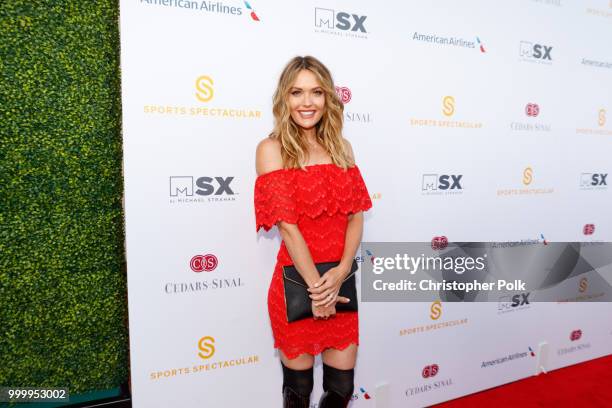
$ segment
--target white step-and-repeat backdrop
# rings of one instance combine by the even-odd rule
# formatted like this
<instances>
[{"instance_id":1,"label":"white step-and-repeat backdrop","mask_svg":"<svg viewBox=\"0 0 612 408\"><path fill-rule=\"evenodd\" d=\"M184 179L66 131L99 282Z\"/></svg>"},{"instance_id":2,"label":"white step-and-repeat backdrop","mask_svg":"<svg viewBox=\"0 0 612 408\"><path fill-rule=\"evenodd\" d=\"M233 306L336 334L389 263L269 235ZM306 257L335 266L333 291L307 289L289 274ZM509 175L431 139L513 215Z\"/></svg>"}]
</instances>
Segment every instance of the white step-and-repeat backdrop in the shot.
<instances>
[{"instance_id":1,"label":"white step-and-repeat backdrop","mask_svg":"<svg viewBox=\"0 0 612 408\"><path fill-rule=\"evenodd\" d=\"M284 63L296 55L314 55L329 67L345 104L345 136L350 140L375 205L365 216L364 241L427 241L443 236L451 241L524 240L572 241L610 241L612 227L610 183L606 177L612 170L612 3L608 0L388 1L248 1L121 0L120 11L125 192L132 390L134 407L280 407L282 379L278 354L274 349L265 300L280 239L276 231L255 233L253 201L255 147L272 129L271 98ZM360 308L360 342L353 407L396 407L429 405L533 375L539 360L550 370L612 353L612 309L608 303L515 303L361 303ZM576 299L597 298L599 290L585 276L576 281ZM321 392L321 360L317 360L313 408Z\"/></svg>"}]
</instances>

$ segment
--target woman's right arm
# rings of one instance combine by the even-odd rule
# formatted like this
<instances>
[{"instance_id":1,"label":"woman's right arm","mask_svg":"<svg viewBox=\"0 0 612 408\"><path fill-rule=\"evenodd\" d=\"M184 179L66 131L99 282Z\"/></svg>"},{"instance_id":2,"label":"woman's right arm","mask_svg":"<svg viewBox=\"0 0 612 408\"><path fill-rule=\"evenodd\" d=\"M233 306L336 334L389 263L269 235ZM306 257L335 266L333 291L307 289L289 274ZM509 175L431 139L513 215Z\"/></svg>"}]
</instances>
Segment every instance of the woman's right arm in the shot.
<instances>
[{"instance_id":1,"label":"woman's right arm","mask_svg":"<svg viewBox=\"0 0 612 408\"><path fill-rule=\"evenodd\" d=\"M316 268L306 243L297 225L288 223L281 220L277 225L289 254L296 268L306 283L308 287L313 287L316 282L321 278Z\"/></svg>"},{"instance_id":2,"label":"woman's right arm","mask_svg":"<svg viewBox=\"0 0 612 408\"><path fill-rule=\"evenodd\" d=\"M297 225L282 221L278 221L277 226L290 256L296 268L308 286L312 287L320 278L313 261L307 245ZM258 144L256 152L256 170L258 175L263 174L283 168L282 159L280 152L280 143L267 137Z\"/></svg>"}]
</instances>

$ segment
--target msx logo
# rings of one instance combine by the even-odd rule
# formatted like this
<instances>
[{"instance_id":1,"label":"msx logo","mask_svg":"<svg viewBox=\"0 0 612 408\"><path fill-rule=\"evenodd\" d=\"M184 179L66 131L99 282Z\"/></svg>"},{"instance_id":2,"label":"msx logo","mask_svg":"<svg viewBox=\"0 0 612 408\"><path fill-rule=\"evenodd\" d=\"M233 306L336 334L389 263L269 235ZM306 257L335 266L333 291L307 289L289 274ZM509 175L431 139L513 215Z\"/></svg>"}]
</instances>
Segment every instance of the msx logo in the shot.
<instances>
[{"instance_id":1,"label":"msx logo","mask_svg":"<svg viewBox=\"0 0 612 408\"><path fill-rule=\"evenodd\" d=\"M531 42L521 41L520 44L520 57L530 59L553 61L552 60L551 52L553 47L539 44L535 44Z\"/></svg>"},{"instance_id":2,"label":"msx logo","mask_svg":"<svg viewBox=\"0 0 612 408\"><path fill-rule=\"evenodd\" d=\"M366 29L364 25L367 16L360 16L355 14L343 12L336 12L331 9L315 8L315 26L320 28L331 29L337 29L345 31L349 31L367 33Z\"/></svg>"},{"instance_id":3,"label":"msx logo","mask_svg":"<svg viewBox=\"0 0 612 408\"><path fill-rule=\"evenodd\" d=\"M606 179L608 174L594 173L581 173L580 184L581 187L602 186L607 186L607 182Z\"/></svg>"},{"instance_id":4,"label":"msx logo","mask_svg":"<svg viewBox=\"0 0 612 408\"><path fill-rule=\"evenodd\" d=\"M428 174L424 174L422 181L422 190L425 191L448 190L462 190L461 182L462 175L448 175Z\"/></svg>"},{"instance_id":5,"label":"msx logo","mask_svg":"<svg viewBox=\"0 0 612 408\"><path fill-rule=\"evenodd\" d=\"M199 188L195 189L195 194L203 196L216 195L223 195L221 194L231 195L235 194L229 185L235 177L214 177L214 179L210 177L198 177L195 182L195 186ZM170 176L170 196L174 197L181 196L194 196L194 177L190 176Z\"/></svg>"},{"instance_id":6,"label":"msx logo","mask_svg":"<svg viewBox=\"0 0 612 408\"><path fill-rule=\"evenodd\" d=\"M511 297L512 303L509 305L512 307L516 307L530 304L530 303L528 298L530 294L530 291L526 293L517 294Z\"/></svg>"},{"instance_id":7,"label":"msx logo","mask_svg":"<svg viewBox=\"0 0 612 408\"><path fill-rule=\"evenodd\" d=\"M510 296L500 296L498 304L498 310L502 312L509 311L515 308L520 308L527 307L530 303L529 298L530 292L523 293L517 294Z\"/></svg>"}]
</instances>

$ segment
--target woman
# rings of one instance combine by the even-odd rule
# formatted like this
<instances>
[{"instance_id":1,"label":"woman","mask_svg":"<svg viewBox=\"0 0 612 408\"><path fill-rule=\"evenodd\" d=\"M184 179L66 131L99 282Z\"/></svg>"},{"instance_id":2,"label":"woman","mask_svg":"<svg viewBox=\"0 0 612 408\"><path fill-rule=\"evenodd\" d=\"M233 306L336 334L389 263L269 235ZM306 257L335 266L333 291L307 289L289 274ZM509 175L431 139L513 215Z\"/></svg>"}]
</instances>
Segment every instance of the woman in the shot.
<instances>
[{"instance_id":1,"label":"woman","mask_svg":"<svg viewBox=\"0 0 612 408\"><path fill-rule=\"evenodd\" d=\"M335 303L350 301L337 295L342 282L348 275L362 236L363 212L373 206L358 168L355 164L351 145L342 136L343 105L337 97L330 72L321 62L310 56L293 58L282 72L273 101L275 127L271 135L259 143L256 153L257 179L255 185L255 206L257 229L278 227L282 240L268 294L268 307L275 344L280 354L283 371L283 398L285 407L308 407L313 386L313 370L314 356L322 352L324 393L318 407L345 407L352 396L355 362L358 343L358 312L336 312ZM285 304L282 266L294 265L309 287L313 317L288 323ZM315 263L340 261L339 265L320 277Z\"/></svg>"}]
</instances>

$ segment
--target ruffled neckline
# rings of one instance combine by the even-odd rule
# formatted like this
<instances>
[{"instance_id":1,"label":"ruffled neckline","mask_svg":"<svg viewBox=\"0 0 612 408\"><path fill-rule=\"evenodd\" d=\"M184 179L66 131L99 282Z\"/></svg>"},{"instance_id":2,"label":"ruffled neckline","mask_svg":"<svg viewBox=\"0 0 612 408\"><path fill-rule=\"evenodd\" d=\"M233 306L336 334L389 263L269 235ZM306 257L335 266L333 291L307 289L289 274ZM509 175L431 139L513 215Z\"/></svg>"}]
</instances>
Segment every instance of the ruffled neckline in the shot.
<instances>
[{"instance_id":1,"label":"ruffled neckline","mask_svg":"<svg viewBox=\"0 0 612 408\"><path fill-rule=\"evenodd\" d=\"M331 217L337 213L347 214L369 209L372 205L370 197L357 165L344 169L332 163L324 163L305 166L307 171L294 171L301 168L278 169L258 176L255 183L254 201L256 214L256 228L264 227L267 231L280 220L296 224L303 215L314 220L324 213Z\"/></svg>"},{"instance_id":2,"label":"ruffled neckline","mask_svg":"<svg viewBox=\"0 0 612 408\"><path fill-rule=\"evenodd\" d=\"M269 175L282 172L287 172L300 170L303 171L301 168L284 168L280 169L274 170L257 176L258 180L260 178L264 178ZM334 163L320 163L318 164L308 165L304 167L307 168L324 168L328 166L332 166L336 168L336 169L343 170L342 167L338 166ZM349 167L348 166L347 171L354 168L358 168L357 167L356 163L353 167Z\"/></svg>"}]
</instances>

